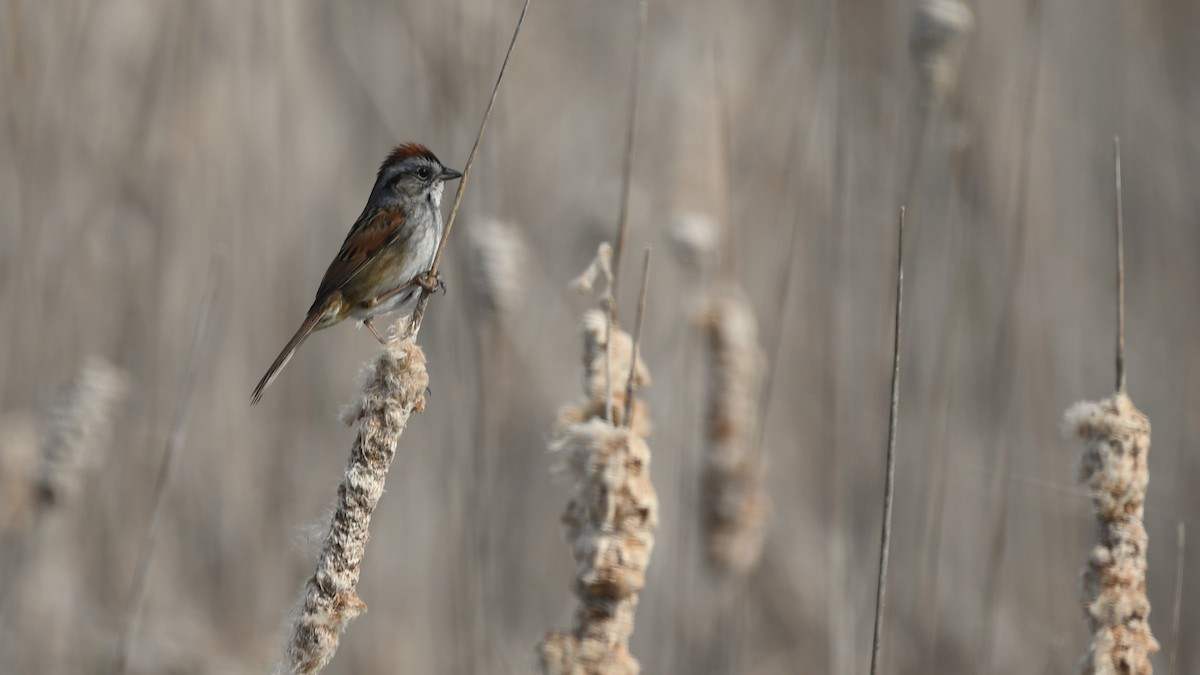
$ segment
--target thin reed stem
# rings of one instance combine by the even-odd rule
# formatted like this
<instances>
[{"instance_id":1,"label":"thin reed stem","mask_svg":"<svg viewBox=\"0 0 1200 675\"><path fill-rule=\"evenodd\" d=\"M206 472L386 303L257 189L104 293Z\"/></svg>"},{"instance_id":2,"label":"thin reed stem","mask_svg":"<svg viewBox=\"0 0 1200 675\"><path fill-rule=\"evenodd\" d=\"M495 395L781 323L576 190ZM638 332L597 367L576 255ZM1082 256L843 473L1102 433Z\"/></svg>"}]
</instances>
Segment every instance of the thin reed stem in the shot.
<instances>
[{"instance_id":1,"label":"thin reed stem","mask_svg":"<svg viewBox=\"0 0 1200 675\"><path fill-rule=\"evenodd\" d=\"M610 306L607 314L605 330L605 419L610 425L614 424L613 405L612 348L614 323L613 312ZM632 366L636 369L636 360Z\"/></svg>"},{"instance_id":2,"label":"thin reed stem","mask_svg":"<svg viewBox=\"0 0 1200 675\"><path fill-rule=\"evenodd\" d=\"M905 207L901 206L899 214L897 257L897 271L892 374L885 484L883 504L883 521L881 534L880 555L870 669L871 675L877 675L880 667L879 659L882 629L886 600L886 589L892 521L895 457L898 423L901 329L903 286L903 237L905 221Z\"/></svg>"},{"instance_id":3,"label":"thin reed stem","mask_svg":"<svg viewBox=\"0 0 1200 675\"><path fill-rule=\"evenodd\" d=\"M643 69L643 58L648 10L647 0L639 0L638 10L634 59L630 87L627 131L622 170L622 182L617 229L612 265L613 279L611 312L614 322L619 324L618 305L619 301L620 265L627 238L629 206L635 153L639 112L639 92Z\"/></svg>"},{"instance_id":4,"label":"thin reed stem","mask_svg":"<svg viewBox=\"0 0 1200 675\"><path fill-rule=\"evenodd\" d=\"M1116 291L1117 331L1116 354L1116 389L1120 394L1126 391L1124 316L1125 310L1123 226L1123 216L1120 145L1119 136L1113 136L1114 150L1115 212L1117 258L1116 271Z\"/></svg>"},{"instance_id":5,"label":"thin reed stem","mask_svg":"<svg viewBox=\"0 0 1200 675\"><path fill-rule=\"evenodd\" d=\"M1181 619L1181 609L1183 592L1186 532L1184 523L1180 521L1177 525L1177 542L1176 575L1172 614L1171 647L1169 656L1168 675L1174 675L1177 671L1178 654L1180 645L1179 634Z\"/></svg>"},{"instance_id":6,"label":"thin reed stem","mask_svg":"<svg viewBox=\"0 0 1200 675\"><path fill-rule=\"evenodd\" d=\"M635 374L640 346L648 285L651 257L651 250L648 245L645 250L643 269L633 340L630 370L626 386L625 411L625 419L627 426L632 426L632 412L635 390Z\"/></svg>"},{"instance_id":7,"label":"thin reed stem","mask_svg":"<svg viewBox=\"0 0 1200 675\"><path fill-rule=\"evenodd\" d=\"M491 93L487 107L471 151L469 155L456 191L454 201L428 274L428 281L431 288L435 287L438 267L463 198L482 139L493 111L497 95L531 0L525 0L523 5ZM409 325L409 334L414 338L419 331L428 302L432 294L423 290L412 316L412 321Z\"/></svg>"},{"instance_id":8,"label":"thin reed stem","mask_svg":"<svg viewBox=\"0 0 1200 675\"><path fill-rule=\"evenodd\" d=\"M208 328L215 297L222 278L219 264L214 264L210 275L209 286L194 328L187 364L180 390L180 395L172 422L163 458L155 481L151 503L151 516L144 534L115 656L109 672L115 675L121 675L127 671L128 658L138 627L157 536L161 526L166 494L186 438L185 426L199 369L209 333Z\"/></svg>"}]
</instances>

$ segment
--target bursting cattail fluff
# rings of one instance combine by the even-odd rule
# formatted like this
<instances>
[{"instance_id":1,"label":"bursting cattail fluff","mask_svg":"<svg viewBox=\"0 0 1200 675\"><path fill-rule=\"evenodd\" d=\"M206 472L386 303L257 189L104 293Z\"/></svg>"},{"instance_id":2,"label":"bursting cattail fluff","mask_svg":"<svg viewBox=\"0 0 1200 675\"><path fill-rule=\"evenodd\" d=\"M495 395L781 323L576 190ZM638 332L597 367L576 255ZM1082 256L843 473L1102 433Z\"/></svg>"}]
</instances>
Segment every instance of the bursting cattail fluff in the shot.
<instances>
[{"instance_id":1,"label":"bursting cattail fluff","mask_svg":"<svg viewBox=\"0 0 1200 675\"><path fill-rule=\"evenodd\" d=\"M645 440L630 428L612 426L602 419L595 418L580 422L567 422L559 428L550 450L560 455L575 484L562 520L576 565L571 588L578 602L570 631L549 631L537 649L542 673L546 675L635 675L641 670L638 662L629 652L628 642L633 630L634 616L653 546L658 514L657 496L650 480L650 452Z\"/></svg>"},{"instance_id":2,"label":"bursting cattail fluff","mask_svg":"<svg viewBox=\"0 0 1200 675\"><path fill-rule=\"evenodd\" d=\"M627 385L633 377L633 392L649 383L649 372L639 356L634 362L634 343L629 334L614 326L608 309L586 311L583 322L583 401L562 408L549 447L574 482L568 504L561 518L575 564L571 588L578 601L570 630L548 632L536 649L542 675L637 675L640 665L628 650L639 593L643 587L658 520L658 500L650 478L650 450L645 440L650 428L647 407L635 396L630 415L632 424L624 420ZM589 283L598 275L611 282L608 262L611 249L603 245L583 278ZM611 298L607 290L600 299L605 307ZM612 423L606 418L610 410L614 416Z\"/></svg>"},{"instance_id":3,"label":"bursting cattail fluff","mask_svg":"<svg viewBox=\"0 0 1200 675\"><path fill-rule=\"evenodd\" d=\"M1064 416L1064 431L1083 440L1084 448L1081 460L1081 480L1089 491L1096 519L1096 542L1082 576L1082 597L1093 639L1079 664L1079 673L1086 675L1151 675L1150 656L1160 648L1151 632L1148 618L1150 606L1145 587L1148 538L1143 522L1144 500L1149 477L1147 459L1150 446L1150 422L1123 392L1101 402L1081 402L1070 408Z\"/></svg>"},{"instance_id":4,"label":"bursting cattail fluff","mask_svg":"<svg viewBox=\"0 0 1200 675\"><path fill-rule=\"evenodd\" d=\"M626 384L631 370L633 354L633 341L627 332L613 328L609 347L609 329L607 312L597 309L586 311L583 317L582 334L584 347L582 384L585 396L582 401L564 407L559 414L565 422L582 421L596 417L603 418L606 413L606 398L608 387L606 372L611 373L611 389L614 426L629 426L624 418ZM647 437L651 430L649 418L643 401L635 396L632 408L632 426L639 435ZM638 389L650 385L650 374L639 355L634 375L634 384Z\"/></svg>"},{"instance_id":5,"label":"bursting cattail fluff","mask_svg":"<svg viewBox=\"0 0 1200 675\"><path fill-rule=\"evenodd\" d=\"M928 107L940 103L956 83L968 35L973 28L974 20L971 10L960 0L922 0L916 9L910 30L909 41L910 54L917 72L921 93L922 105Z\"/></svg>"},{"instance_id":6,"label":"bursting cattail fluff","mask_svg":"<svg viewBox=\"0 0 1200 675\"><path fill-rule=\"evenodd\" d=\"M384 491L384 484L400 438L412 413L423 411L425 402L424 394L429 381L423 351L412 339L394 340L377 359L363 380L359 402L342 410L341 421L355 426L356 436L342 482L338 485L336 506L320 551L315 572L306 582L286 650L287 668L294 673L317 673L332 659L337 649L341 633L349 621L367 609L356 590L369 533L370 519Z\"/></svg>"}]
</instances>

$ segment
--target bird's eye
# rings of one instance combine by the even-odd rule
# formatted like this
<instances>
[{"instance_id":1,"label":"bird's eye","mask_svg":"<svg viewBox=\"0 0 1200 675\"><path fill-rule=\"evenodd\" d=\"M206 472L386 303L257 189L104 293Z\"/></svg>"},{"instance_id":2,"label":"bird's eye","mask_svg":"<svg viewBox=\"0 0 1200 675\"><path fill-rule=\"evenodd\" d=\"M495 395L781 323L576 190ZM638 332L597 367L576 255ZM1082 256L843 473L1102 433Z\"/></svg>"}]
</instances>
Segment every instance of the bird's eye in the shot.
<instances>
[{"instance_id":1,"label":"bird's eye","mask_svg":"<svg viewBox=\"0 0 1200 675\"><path fill-rule=\"evenodd\" d=\"M431 170L427 167L421 167L416 170L416 176L422 180L428 180L431 175Z\"/></svg>"}]
</instances>

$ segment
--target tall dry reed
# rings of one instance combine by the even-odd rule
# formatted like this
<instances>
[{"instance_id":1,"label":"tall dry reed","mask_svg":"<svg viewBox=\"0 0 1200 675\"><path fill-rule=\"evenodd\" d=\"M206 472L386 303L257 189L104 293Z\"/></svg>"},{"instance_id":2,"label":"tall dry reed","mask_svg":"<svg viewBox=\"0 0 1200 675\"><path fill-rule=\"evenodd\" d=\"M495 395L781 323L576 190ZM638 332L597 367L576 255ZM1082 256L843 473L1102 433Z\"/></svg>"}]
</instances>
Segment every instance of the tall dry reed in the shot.
<instances>
[{"instance_id":1,"label":"tall dry reed","mask_svg":"<svg viewBox=\"0 0 1200 675\"><path fill-rule=\"evenodd\" d=\"M1064 431L1084 441L1080 479L1088 488L1096 518L1096 542L1082 575L1082 599L1093 638L1078 665L1081 675L1151 675L1150 656L1160 648L1149 627L1150 604L1146 592L1146 579L1148 536L1143 523L1144 505L1149 478L1150 420L1133 405L1126 390L1123 218L1120 141L1114 136L1114 211L1116 251L1115 279L1116 337L1115 343L1116 394L1100 402L1080 402L1068 409L1064 416Z\"/></svg>"}]
</instances>

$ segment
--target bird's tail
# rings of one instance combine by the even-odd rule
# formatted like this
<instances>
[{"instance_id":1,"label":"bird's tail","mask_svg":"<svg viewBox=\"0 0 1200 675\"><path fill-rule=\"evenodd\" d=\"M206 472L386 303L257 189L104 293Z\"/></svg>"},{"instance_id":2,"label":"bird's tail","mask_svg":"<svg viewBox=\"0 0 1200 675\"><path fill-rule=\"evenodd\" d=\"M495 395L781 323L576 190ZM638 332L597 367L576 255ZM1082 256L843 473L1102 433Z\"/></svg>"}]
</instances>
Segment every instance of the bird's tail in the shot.
<instances>
[{"instance_id":1,"label":"bird's tail","mask_svg":"<svg viewBox=\"0 0 1200 675\"><path fill-rule=\"evenodd\" d=\"M255 405L260 401L265 390L274 380L280 371L289 361L295 352L316 328L326 313L324 307L313 309L291 339L271 365L254 390L251 399L251 405Z\"/></svg>"}]
</instances>

